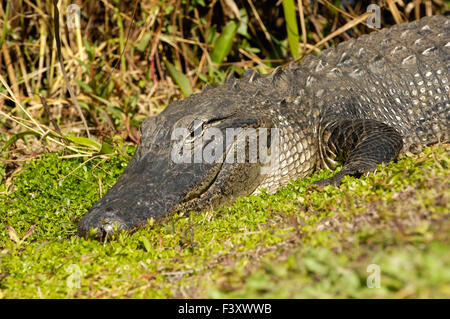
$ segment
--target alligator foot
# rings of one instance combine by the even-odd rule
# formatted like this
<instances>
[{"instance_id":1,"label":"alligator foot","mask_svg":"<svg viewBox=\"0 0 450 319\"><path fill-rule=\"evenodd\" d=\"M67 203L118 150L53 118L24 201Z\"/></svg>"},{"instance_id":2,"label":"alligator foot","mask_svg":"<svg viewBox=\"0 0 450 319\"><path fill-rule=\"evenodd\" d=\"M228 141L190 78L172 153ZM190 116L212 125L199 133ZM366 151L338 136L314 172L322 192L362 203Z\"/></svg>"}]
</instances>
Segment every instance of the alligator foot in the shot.
<instances>
[{"instance_id":1,"label":"alligator foot","mask_svg":"<svg viewBox=\"0 0 450 319\"><path fill-rule=\"evenodd\" d=\"M343 176L340 172L335 175L329 178L323 179L315 182L312 184L321 188L330 185L332 185L336 187L339 187L341 183L341 178L342 180Z\"/></svg>"},{"instance_id":2,"label":"alligator foot","mask_svg":"<svg viewBox=\"0 0 450 319\"><path fill-rule=\"evenodd\" d=\"M344 159L343 169L330 178L317 181L313 184L320 187L328 185L339 186L343 177L347 175L357 176L374 171L378 165L383 163L387 164L397 156L403 145L402 136L393 128L383 123L373 120L356 119L358 120L343 120L332 123L325 129L325 134L329 136L324 153L330 153L336 150L340 150L336 156Z\"/></svg>"}]
</instances>

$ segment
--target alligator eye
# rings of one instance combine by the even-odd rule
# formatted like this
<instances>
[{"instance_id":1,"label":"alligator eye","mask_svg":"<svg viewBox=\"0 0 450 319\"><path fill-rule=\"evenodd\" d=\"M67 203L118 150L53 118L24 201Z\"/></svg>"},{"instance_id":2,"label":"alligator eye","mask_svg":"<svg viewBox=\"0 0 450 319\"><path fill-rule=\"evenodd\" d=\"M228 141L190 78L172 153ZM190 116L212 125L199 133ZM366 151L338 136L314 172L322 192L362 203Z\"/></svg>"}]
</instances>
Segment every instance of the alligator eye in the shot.
<instances>
[{"instance_id":1,"label":"alligator eye","mask_svg":"<svg viewBox=\"0 0 450 319\"><path fill-rule=\"evenodd\" d=\"M188 125L187 129L191 132L193 132L202 126L205 121L203 120L195 119Z\"/></svg>"},{"instance_id":2,"label":"alligator eye","mask_svg":"<svg viewBox=\"0 0 450 319\"><path fill-rule=\"evenodd\" d=\"M197 119L193 121L188 125L187 129L187 133L184 138L185 142L187 143L191 143L195 140L203 136L205 132L206 131L210 128L215 126L220 123L226 120L229 117L225 117L221 118L211 118L207 120L201 120Z\"/></svg>"},{"instance_id":3,"label":"alligator eye","mask_svg":"<svg viewBox=\"0 0 450 319\"><path fill-rule=\"evenodd\" d=\"M203 125L205 122L206 121L196 119L189 124L187 128L188 132L188 135L185 136L185 142L188 143L192 142L197 138L202 136L203 134Z\"/></svg>"}]
</instances>

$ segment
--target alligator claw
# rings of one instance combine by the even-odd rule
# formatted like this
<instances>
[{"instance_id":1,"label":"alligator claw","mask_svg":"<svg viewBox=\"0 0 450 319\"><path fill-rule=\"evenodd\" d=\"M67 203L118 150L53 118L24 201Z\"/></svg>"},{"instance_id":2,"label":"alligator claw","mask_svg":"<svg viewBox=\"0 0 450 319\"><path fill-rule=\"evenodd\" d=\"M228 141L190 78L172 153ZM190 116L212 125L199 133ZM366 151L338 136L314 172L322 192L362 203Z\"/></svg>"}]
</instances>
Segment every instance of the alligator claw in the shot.
<instances>
[{"instance_id":1,"label":"alligator claw","mask_svg":"<svg viewBox=\"0 0 450 319\"><path fill-rule=\"evenodd\" d=\"M341 183L341 178L336 178L336 176L333 176L333 177L325 179L320 180L313 183L313 185L317 186L321 188L326 187L324 186L332 185L336 187L339 187Z\"/></svg>"}]
</instances>

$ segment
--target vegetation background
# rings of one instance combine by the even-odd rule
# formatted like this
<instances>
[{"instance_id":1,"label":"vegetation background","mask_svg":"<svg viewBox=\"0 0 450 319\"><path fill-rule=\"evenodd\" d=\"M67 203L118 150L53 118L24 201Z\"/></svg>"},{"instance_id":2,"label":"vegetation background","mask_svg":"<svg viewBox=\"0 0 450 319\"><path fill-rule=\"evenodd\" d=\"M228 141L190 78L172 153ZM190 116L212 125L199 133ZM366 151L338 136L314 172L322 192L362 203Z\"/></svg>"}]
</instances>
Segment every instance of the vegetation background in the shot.
<instances>
[{"instance_id":1,"label":"vegetation background","mask_svg":"<svg viewBox=\"0 0 450 319\"><path fill-rule=\"evenodd\" d=\"M75 237L76 224L82 214L113 184L132 154L139 139L139 124L148 116L156 115L170 102L224 81L231 74L242 75L249 67L265 74L274 68L334 46L343 41L373 31L367 24L367 6L374 1L278 0L160 0L156 1L100 0L71 1L67 0L2 0L0 7L0 297L131 297L266 296L279 297L364 296L425 297L450 295L448 259L439 258L448 253L448 224L448 147L431 149L417 157L406 158L376 176L321 194L305 186L312 180L301 181L274 197L264 196L243 200L214 217L210 213L190 218L181 215L171 226L151 226L146 231L120 237L115 243L99 243ZM386 0L376 2L380 8L382 28L449 11L449 0ZM368 291L365 285L365 264L372 259L386 260L392 274L384 290ZM85 279L76 290L64 284L73 274L65 271L67 265L76 265ZM410 259L408 275L403 275L394 265ZM393 250L380 255L374 254L390 242ZM329 212L342 210L345 221L332 217ZM371 223L378 224L379 235L364 228ZM319 249L298 251L299 242ZM316 216L306 221L307 212L310 204ZM127 280L119 270L129 266ZM421 218L412 220L410 212L416 212ZM359 196L352 202L348 190ZM332 223L333 235L323 230L328 227ZM291 282L292 270L298 279ZM361 218L368 219L362 228Z\"/></svg>"}]
</instances>

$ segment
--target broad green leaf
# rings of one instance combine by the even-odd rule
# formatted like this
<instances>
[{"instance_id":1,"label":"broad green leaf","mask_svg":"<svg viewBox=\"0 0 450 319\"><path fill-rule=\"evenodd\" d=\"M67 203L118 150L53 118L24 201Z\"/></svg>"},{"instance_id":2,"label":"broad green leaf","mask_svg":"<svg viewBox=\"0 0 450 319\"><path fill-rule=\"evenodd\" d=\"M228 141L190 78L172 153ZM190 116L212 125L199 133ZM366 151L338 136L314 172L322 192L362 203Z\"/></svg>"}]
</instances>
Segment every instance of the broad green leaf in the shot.
<instances>
[{"instance_id":1,"label":"broad green leaf","mask_svg":"<svg viewBox=\"0 0 450 319\"><path fill-rule=\"evenodd\" d=\"M237 31L238 26L234 21L230 21L225 27L220 35L215 42L213 51L210 56L212 61L217 64L222 63L224 59L229 53L232 47L233 41Z\"/></svg>"},{"instance_id":2,"label":"broad green leaf","mask_svg":"<svg viewBox=\"0 0 450 319\"><path fill-rule=\"evenodd\" d=\"M165 59L164 58L164 62L168 70L170 75L174 80L178 86L179 86L183 93L186 97L192 94L192 90L190 82L188 78L181 72L174 67L170 62Z\"/></svg>"},{"instance_id":3,"label":"broad green leaf","mask_svg":"<svg viewBox=\"0 0 450 319\"><path fill-rule=\"evenodd\" d=\"M64 137L75 143L76 144L88 147L93 149L99 152L102 148L102 145L96 141L95 141L92 139L84 137L68 136Z\"/></svg>"},{"instance_id":4,"label":"broad green leaf","mask_svg":"<svg viewBox=\"0 0 450 319\"><path fill-rule=\"evenodd\" d=\"M144 35L140 41L136 44L136 48L141 51L144 51L149 43L151 38L151 34L149 33L148 33Z\"/></svg>"},{"instance_id":5,"label":"broad green leaf","mask_svg":"<svg viewBox=\"0 0 450 319\"><path fill-rule=\"evenodd\" d=\"M113 146L105 142L103 142L101 148L100 153L103 154L111 154L115 152L115 150Z\"/></svg>"},{"instance_id":6,"label":"broad green leaf","mask_svg":"<svg viewBox=\"0 0 450 319\"><path fill-rule=\"evenodd\" d=\"M201 80L206 83L208 83L208 79L206 75L201 73L197 71L195 72L200 79Z\"/></svg>"},{"instance_id":7,"label":"broad green leaf","mask_svg":"<svg viewBox=\"0 0 450 319\"><path fill-rule=\"evenodd\" d=\"M251 38L250 34L248 32L248 17L245 8L243 8L239 10L239 11L241 19L239 26L237 30L237 33L249 39Z\"/></svg>"},{"instance_id":8,"label":"broad green leaf","mask_svg":"<svg viewBox=\"0 0 450 319\"><path fill-rule=\"evenodd\" d=\"M299 56L299 33L298 29L296 13L295 9L294 0L283 0L283 6L286 23L286 27L288 36L288 41L290 49L292 55L296 60Z\"/></svg>"},{"instance_id":9,"label":"broad green leaf","mask_svg":"<svg viewBox=\"0 0 450 319\"><path fill-rule=\"evenodd\" d=\"M147 252L150 252L152 249L151 245L149 241L146 237L142 236L141 239L142 242Z\"/></svg>"}]
</instances>

